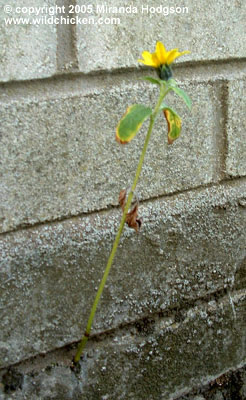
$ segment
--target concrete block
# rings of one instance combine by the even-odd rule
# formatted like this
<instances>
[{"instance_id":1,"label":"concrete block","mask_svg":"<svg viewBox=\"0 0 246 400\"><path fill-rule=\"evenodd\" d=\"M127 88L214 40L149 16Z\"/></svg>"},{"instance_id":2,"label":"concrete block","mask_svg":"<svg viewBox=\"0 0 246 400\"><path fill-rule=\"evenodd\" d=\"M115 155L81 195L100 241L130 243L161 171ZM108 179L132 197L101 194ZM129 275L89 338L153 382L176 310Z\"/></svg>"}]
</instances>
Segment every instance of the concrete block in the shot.
<instances>
[{"instance_id":1,"label":"concrete block","mask_svg":"<svg viewBox=\"0 0 246 400\"><path fill-rule=\"evenodd\" d=\"M20 5L14 0L8 0L4 6L1 6L0 13L0 81L6 82L7 81L18 80L35 79L48 77L54 75L56 71L56 24L35 23L35 18L40 18L49 17L49 13L46 13L45 10L55 6L55 0L28 0L22 1ZM4 20L13 18L29 18L30 23L8 24ZM43 8L43 12L38 15L33 14L29 15L28 12L32 8ZM23 9L23 12L17 8Z\"/></svg>"},{"instance_id":2,"label":"concrete block","mask_svg":"<svg viewBox=\"0 0 246 400\"><path fill-rule=\"evenodd\" d=\"M163 41L167 49L176 48L183 50L190 50L191 54L184 57L179 60L187 61L227 60L234 57L239 58L245 57L246 50L244 26L246 7L244 0L234 0L225 4L224 0L203 2L187 1L181 4L160 3L156 0L151 0L146 4L139 0L133 2L129 8L129 2L119 0L102 3L98 1L94 2L91 11L89 5L90 1L78 0L77 4L86 12L78 14L86 23L76 24L77 36L77 43L79 67L84 72L91 72L99 70L112 70L125 67L134 67L138 65L137 59L139 59L143 50L154 51L156 40ZM231 39L237 37L236 41Z\"/></svg>"},{"instance_id":3,"label":"concrete block","mask_svg":"<svg viewBox=\"0 0 246 400\"><path fill-rule=\"evenodd\" d=\"M151 105L156 103L159 92L147 83L123 84L116 86L79 95L50 98L42 101L30 98L0 104L1 126L1 164L2 183L1 190L2 206L0 222L2 233L20 226L58 219L118 204L118 195L121 189L131 186L147 130L147 121L130 145L119 145L115 140L115 127L128 106L137 102ZM182 136L171 146L167 146L167 124L161 113L154 129L137 190L140 199L147 199L151 197L183 190L217 181L219 177L219 159L217 142L223 142L221 135L223 124L223 118L220 107L220 85L203 83L191 82L183 87L192 94L193 108L191 113L186 109L181 100L171 95L167 101L174 106L183 118Z\"/></svg>"},{"instance_id":4,"label":"concrete block","mask_svg":"<svg viewBox=\"0 0 246 400\"><path fill-rule=\"evenodd\" d=\"M102 342L95 351L92 358L87 361L81 375L82 378L86 371L87 383L82 392L88 400L93 400L97 393L109 400L117 398L137 400L145 399L160 400L172 400L192 389L196 385L207 383L227 369L241 365L246 362L245 343L246 338L245 331L245 322L246 299L244 294L235 295L232 299L235 305L236 315L233 314L229 300L225 299L214 304L208 303L183 312L180 320L170 318L169 322L162 320L155 324L150 324L142 330L137 327L136 331L125 332L120 336L111 337L106 343Z\"/></svg>"},{"instance_id":5,"label":"concrete block","mask_svg":"<svg viewBox=\"0 0 246 400\"><path fill-rule=\"evenodd\" d=\"M241 182L232 182L218 188L212 188L145 203L139 210L144 222L142 232L138 235L130 228L125 229L97 314L92 332L99 332L160 312L165 312L176 307L185 307L198 299L207 299L214 294L233 287L242 288L239 281L245 277L241 272L246 258L246 209L240 205L240 199L246 198L246 185ZM89 312L106 264L122 213L117 209L29 229L3 235L0 244L0 265L1 331L0 343L1 365L7 365L78 340L85 328Z\"/></svg>"},{"instance_id":6,"label":"concrete block","mask_svg":"<svg viewBox=\"0 0 246 400\"><path fill-rule=\"evenodd\" d=\"M238 80L236 81L229 82L228 114L227 128L228 142L228 149L226 163L226 171L228 175L233 176L246 176L246 121L245 117L246 103L245 93L246 89L246 80Z\"/></svg>"},{"instance_id":7,"label":"concrete block","mask_svg":"<svg viewBox=\"0 0 246 400\"><path fill-rule=\"evenodd\" d=\"M158 317L135 323L100 338L91 339L88 345L85 356L81 364L81 371L75 374L69 367L74 351L63 350L63 360L54 353L42 360L30 360L28 365L19 365L16 370L8 371L9 381L17 376L23 379L22 389L18 388L12 391L11 399L23 400L29 398L33 400L47 399L72 400L77 399L96 400L113 400L117 399L126 400L170 400L177 399L199 387L207 384L229 369L240 367L246 361L245 346L245 321L246 297L245 292L235 292L232 297L236 315L232 312L231 303L227 296L208 303L204 302L191 308L183 309L179 316L174 310L168 318ZM235 398L235 387L240 387L239 379L230 392L230 382L222 393L232 394ZM213 399L220 399L218 390L210 388ZM195 397L188 395L185 399L201 400L206 398L200 395ZM1 399L9 400L8 394ZM243 387L239 394L243 395Z\"/></svg>"}]
</instances>

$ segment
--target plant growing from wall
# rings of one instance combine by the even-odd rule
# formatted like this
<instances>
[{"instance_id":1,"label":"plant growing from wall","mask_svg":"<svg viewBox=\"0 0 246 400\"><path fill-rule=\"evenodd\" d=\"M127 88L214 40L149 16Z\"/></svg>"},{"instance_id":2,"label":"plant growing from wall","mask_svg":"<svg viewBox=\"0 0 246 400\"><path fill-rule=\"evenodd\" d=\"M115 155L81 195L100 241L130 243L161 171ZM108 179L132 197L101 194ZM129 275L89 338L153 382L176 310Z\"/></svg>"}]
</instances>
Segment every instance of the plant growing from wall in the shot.
<instances>
[{"instance_id":1,"label":"plant growing from wall","mask_svg":"<svg viewBox=\"0 0 246 400\"><path fill-rule=\"evenodd\" d=\"M78 363L88 340L97 307L103 291L109 273L114 259L119 242L125 223L131 228L138 232L141 226L142 220L138 216L138 203L137 201L132 205L135 190L141 171L144 159L155 121L159 113L163 112L168 125L168 143L171 144L180 136L181 128L181 118L175 111L164 102L164 99L170 91L174 91L177 95L181 97L190 110L191 106L191 101L187 94L180 88L178 87L176 82L172 77L172 72L171 65L175 59L185 54L189 53L189 51L179 52L177 48L167 51L161 42L157 42L154 54L147 51L142 52L143 59L137 60L148 66L155 68L157 72L158 78L148 77L143 77L143 79L148 81L153 84L159 86L160 92L158 100L153 110L149 107L139 104L134 104L127 108L126 112L118 123L116 130L116 139L119 143L124 144L130 142L139 130L146 119L149 119L149 126L133 183L128 196L126 190L121 191L119 197L119 202L122 208L123 213L118 231L101 281L90 313L85 332L79 345L73 361L75 366Z\"/></svg>"}]
</instances>

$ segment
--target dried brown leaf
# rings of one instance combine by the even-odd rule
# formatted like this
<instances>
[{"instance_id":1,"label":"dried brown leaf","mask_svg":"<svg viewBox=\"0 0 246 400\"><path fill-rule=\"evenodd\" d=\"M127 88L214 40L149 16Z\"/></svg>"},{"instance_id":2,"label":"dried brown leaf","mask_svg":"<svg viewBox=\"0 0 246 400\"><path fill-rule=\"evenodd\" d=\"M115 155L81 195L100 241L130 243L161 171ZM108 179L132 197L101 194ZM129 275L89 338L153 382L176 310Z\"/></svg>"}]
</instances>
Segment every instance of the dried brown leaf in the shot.
<instances>
[{"instance_id":1,"label":"dried brown leaf","mask_svg":"<svg viewBox=\"0 0 246 400\"><path fill-rule=\"evenodd\" d=\"M135 201L132 209L127 213L126 217L126 221L125 221L129 227L133 229L137 232L139 232L140 229L142 224L142 218L138 218L138 201L139 200ZM119 194L119 203L121 207L123 212L124 212L124 210L126 202L126 193L127 193L126 189L122 189Z\"/></svg>"},{"instance_id":2,"label":"dried brown leaf","mask_svg":"<svg viewBox=\"0 0 246 400\"><path fill-rule=\"evenodd\" d=\"M124 210L124 209L126 202L126 189L122 189L119 194L119 198L118 200L120 205L122 209L123 212Z\"/></svg>"},{"instance_id":3,"label":"dried brown leaf","mask_svg":"<svg viewBox=\"0 0 246 400\"><path fill-rule=\"evenodd\" d=\"M135 229L136 232L139 232L140 229L142 224L142 218L138 218L138 204L136 204L132 210L127 214L126 218L126 222L130 228Z\"/></svg>"}]
</instances>

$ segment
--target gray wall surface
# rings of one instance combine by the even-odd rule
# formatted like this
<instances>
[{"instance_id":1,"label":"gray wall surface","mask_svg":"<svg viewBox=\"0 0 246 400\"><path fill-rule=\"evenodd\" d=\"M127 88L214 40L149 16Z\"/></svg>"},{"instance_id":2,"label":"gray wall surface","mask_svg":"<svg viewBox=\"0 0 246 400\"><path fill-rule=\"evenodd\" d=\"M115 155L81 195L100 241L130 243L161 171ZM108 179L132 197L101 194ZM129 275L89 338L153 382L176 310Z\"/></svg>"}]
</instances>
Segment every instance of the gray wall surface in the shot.
<instances>
[{"instance_id":1,"label":"gray wall surface","mask_svg":"<svg viewBox=\"0 0 246 400\"><path fill-rule=\"evenodd\" d=\"M46 0L0 1L0 199L0 307L1 313L0 348L0 399L144 399L148 400L175 399L231 370L245 366L246 354L246 28L246 4L244 0L198 2L187 0L181 3L151 1L130 3L123 0L105 2ZM137 189L140 202L139 213L144 219L139 235L126 226L93 326L93 333L77 376L70 370L69 363L86 325L88 315L118 228L121 216L118 200L119 191L132 183L146 133L146 122L132 142L124 146L115 141L115 127L128 106L137 103L153 106L158 96L158 89L139 79L146 74L155 77L155 71L136 62L144 50L154 52L156 40L161 40L167 49L176 48L192 52L174 62L174 78L192 99L192 111L188 112L181 100L172 94L166 100L182 117L182 134L172 146L167 145L166 123L161 115L156 122ZM64 18L56 23L51 18Z\"/></svg>"}]
</instances>

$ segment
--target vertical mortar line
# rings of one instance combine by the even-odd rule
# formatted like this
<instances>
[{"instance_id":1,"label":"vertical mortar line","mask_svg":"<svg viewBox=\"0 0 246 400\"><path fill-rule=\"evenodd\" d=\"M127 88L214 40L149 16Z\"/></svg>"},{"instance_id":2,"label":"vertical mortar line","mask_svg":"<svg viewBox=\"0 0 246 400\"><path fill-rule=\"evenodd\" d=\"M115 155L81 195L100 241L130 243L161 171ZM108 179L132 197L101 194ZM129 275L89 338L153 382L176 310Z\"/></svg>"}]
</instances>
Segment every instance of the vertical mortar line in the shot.
<instances>
[{"instance_id":1,"label":"vertical mortar line","mask_svg":"<svg viewBox=\"0 0 246 400\"><path fill-rule=\"evenodd\" d=\"M218 104L215 104L216 107L214 111L215 123L215 133L213 137L214 153L215 157L213 177L213 181L216 182L224 180L226 175L226 160L228 149L227 136L228 104L228 86L227 81L220 81L212 84L216 86L215 89L215 93Z\"/></svg>"},{"instance_id":2,"label":"vertical mortar line","mask_svg":"<svg viewBox=\"0 0 246 400\"><path fill-rule=\"evenodd\" d=\"M76 29L76 25L71 25L71 47L73 52L74 60L74 65L76 69L79 69L78 54L77 46ZM70 4L73 4L75 6L77 4L77 0L70 0Z\"/></svg>"},{"instance_id":3,"label":"vertical mortar line","mask_svg":"<svg viewBox=\"0 0 246 400\"><path fill-rule=\"evenodd\" d=\"M228 117L228 109L229 105L228 103L229 93L228 80L224 80L221 85L220 96L220 102L221 106L222 118L221 135L219 135L221 138L221 144L218 144L218 148L220 152L219 159L220 160L219 165L220 170L219 172L219 176L220 180L222 180L226 178L226 163L228 152L228 137L227 133Z\"/></svg>"},{"instance_id":4,"label":"vertical mortar line","mask_svg":"<svg viewBox=\"0 0 246 400\"><path fill-rule=\"evenodd\" d=\"M57 26L57 57L56 55L57 62L57 66L58 72L70 72L78 70L78 62L76 46L75 38L76 28L75 24L68 23L71 17L75 17L75 13L70 13L70 11L73 11L72 6L76 5L76 0L56 0L56 6L64 9L66 13L60 13L56 16L63 18L63 24L61 20Z\"/></svg>"}]
</instances>

